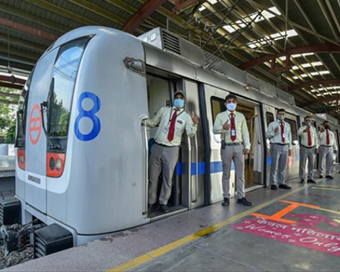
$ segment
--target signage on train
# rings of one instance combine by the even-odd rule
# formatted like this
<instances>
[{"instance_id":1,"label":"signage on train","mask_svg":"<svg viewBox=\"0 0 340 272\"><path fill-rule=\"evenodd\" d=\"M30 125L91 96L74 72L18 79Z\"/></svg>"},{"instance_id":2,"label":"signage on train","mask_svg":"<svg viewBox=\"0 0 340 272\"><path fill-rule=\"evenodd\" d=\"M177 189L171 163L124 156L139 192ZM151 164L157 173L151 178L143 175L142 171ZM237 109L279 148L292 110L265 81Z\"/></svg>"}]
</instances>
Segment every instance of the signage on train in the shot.
<instances>
[{"instance_id":1,"label":"signage on train","mask_svg":"<svg viewBox=\"0 0 340 272\"><path fill-rule=\"evenodd\" d=\"M41 134L42 126L42 118L41 114L40 105L39 104L35 104L32 109L30 113L29 122L29 137L32 144L35 145L39 140Z\"/></svg>"},{"instance_id":2,"label":"signage on train","mask_svg":"<svg viewBox=\"0 0 340 272\"><path fill-rule=\"evenodd\" d=\"M82 141L89 141L94 139L99 135L101 128L101 124L100 120L96 114L98 113L101 107L101 102L98 96L93 93L89 92L83 92L79 97L77 104L77 106L79 113L75 121L75 134L78 139ZM81 131L80 124L83 118L86 117L92 122L92 129L89 133L85 134ZM93 105L92 105L91 109L88 110L84 108L84 101L92 101Z\"/></svg>"}]
</instances>

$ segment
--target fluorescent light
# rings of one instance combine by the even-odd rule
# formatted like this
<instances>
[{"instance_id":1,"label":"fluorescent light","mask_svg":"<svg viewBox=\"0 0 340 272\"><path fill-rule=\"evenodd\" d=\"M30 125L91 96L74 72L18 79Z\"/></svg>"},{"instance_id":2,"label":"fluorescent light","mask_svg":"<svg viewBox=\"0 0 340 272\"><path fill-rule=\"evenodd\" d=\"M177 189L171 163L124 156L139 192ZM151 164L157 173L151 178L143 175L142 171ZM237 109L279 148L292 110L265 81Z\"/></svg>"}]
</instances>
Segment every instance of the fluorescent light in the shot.
<instances>
[{"instance_id":1,"label":"fluorescent light","mask_svg":"<svg viewBox=\"0 0 340 272\"><path fill-rule=\"evenodd\" d=\"M312 65L315 66L320 66L324 64L320 61L316 61L318 62L312 62Z\"/></svg>"},{"instance_id":2,"label":"fluorescent light","mask_svg":"<svg viewBox=\"0 0 340 272\"><path fill-rule=\"evenodd\" d=\"M199 9L199 11L202 11L206 9L205 6L202 5Z\"/></svg>"},{"instance_id":3,"label":"fluorescent light","mask_svg":"<svg viewBox=\"0 0 340 272\"><path fill-rule=\"evenodd\" d=\"M278 9L274 6L274 7L269 8L269 10L278 15L282 15L281 14Z\"/></svg>"},{"instance_id":4,"label":"fluorescent light","mask_svg":"<svg viewBox=\"0 0 340 272\"><path fill-rule=\"evenodd\" d=\"M314 53L305 53L303 54L301 55L303 56L314 55Z\"/></svg>"},{"instance_id":5,"label":"fluorescent light","mask_svg":"<svg viewBox=\"0 0 340 272\"><path fill-rule=\"evenodd\" d=\"M245 25L241 20L239 20L235 22L237 24L242 28L246 27L246 23Z\"/></svg>"},{"instance_id":6,"label":"fluorescent light","mask_svg":"<svg viewBox=\"0 0 340 272\"><path fill-rule=\"evenodd\" d=\"M208 0L209 3L213 5L218 2L216 1L218 0Z\"/></svg>"},{"instance_id":7,"label":"fluorescent light","mask_svg":"<svg viewBox=\"0 0 340 272\"><path fill-rule=\"evenodd\" d=\"M296 80L300 78L297 76L293 76L293 79L297 79Z\"/></svg>"},{"instance_id":8,"label":"fluorescent light","mask_svg":"<svg viewBox=\"0 0 340 272\"><path fill-rule=\"evenodd\" d=\"M301 54L292 54L291 57L296 58L301 57Z\"/></svg>"},{"instance_id":9,"label":"fluorescent light","mask_svg":"<svg viewBox=\"0 0 340 272\"><path fill-rule=\"evenodd\" d=\"M268 19L271 18L275 17L275 15L271 13L266 10L265 9L262 13L262 16Z\"/></svg>"},{"instance_id":10,"label":"fluorescent light","mask_svg":"<svg viewBox=\"0 0 340 272\"><path fill-rule=\"evenodd\" d=\"M285 61L286 60L286 56L283 56L279 57L280 60Z\"/></svg>"},{"instance_id":11,"label":"fluorescent light","mask_svg":"<svg viewBox=\"0 0 340 272\"><path fill-rule=\"evenodd\" d=\"M287 36L290 37L296 36L299 34L293 29L289 30L287 30ZM285 33L284 31L283 33Z\"/></svg>"},{"instance_id":12,"label":"fluorescent light","mask_svg":"<svg viewBox=\"0 0 340 272\"><path fill-rule=\"evenodd\" d=\"M318 72L322 75L325 74L329 74L331 73L327 70L323 70L325 71L320 71Z\"/></svg>"},{"instance_id":13,"label":"fluorescent light","mask_svg":"<svg viewBox=\"0 0 340 272\"><path fill-rule=\"evenodd\" d=\"M256 48L256 45L253 43L251 43L247 45L251 48Z\"/></svg>"},{"instance_id":14,"label":"fluorescent light","mask_svg":"<svg viewBox=\"0 0 340 272\"><path fill-rule=\"evenodd\" d=\"M229 25L226 25L222 27L230 33L232 33L236 31L233 27Z\"/></svg>"}]
</instances>

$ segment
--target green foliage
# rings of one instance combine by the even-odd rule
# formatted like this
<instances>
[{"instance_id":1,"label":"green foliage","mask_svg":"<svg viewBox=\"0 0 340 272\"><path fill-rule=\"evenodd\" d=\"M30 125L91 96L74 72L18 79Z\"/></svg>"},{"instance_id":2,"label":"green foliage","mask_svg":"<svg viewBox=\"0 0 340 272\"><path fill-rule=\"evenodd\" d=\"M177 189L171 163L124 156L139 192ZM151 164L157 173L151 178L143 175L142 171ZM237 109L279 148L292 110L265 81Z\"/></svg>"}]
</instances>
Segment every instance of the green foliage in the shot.
<instances>
[{"instance_id":1,"label":"green foliage","mask_svg":"<svg viewBox=\"0 0 340 272\"><path fill-rule=\"evenodd\" d=\"M8 97L5 95L0 95L0 143L14 143L15 138L16 124L16 106L11 104L3 103L1 100L16 102L19 99L15 98ZM3 93L16 93L16 94L20 93L20 91L11 89L10 88L0 87L0 92Z\"/></svg>"}]
</instances>

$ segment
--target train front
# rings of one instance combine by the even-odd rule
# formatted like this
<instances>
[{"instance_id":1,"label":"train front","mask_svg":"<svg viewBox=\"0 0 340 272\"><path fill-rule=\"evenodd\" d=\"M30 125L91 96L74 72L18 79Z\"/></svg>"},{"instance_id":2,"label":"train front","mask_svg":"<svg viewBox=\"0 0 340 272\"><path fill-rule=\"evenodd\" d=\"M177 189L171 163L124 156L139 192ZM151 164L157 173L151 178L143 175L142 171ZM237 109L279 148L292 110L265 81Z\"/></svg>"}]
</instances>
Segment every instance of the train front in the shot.
<instances>
[{"instance_id":1,"label":"train front","mask_svg":"<svg viewBox=\"0 0 340 272\"><path fill-rule=\"evenodd\" d=\"M57 225L72 234L75 246L113 232L143 224L149 221L146 214L146 153L144 129L141 125L147 114L147 98L146 81L144 73L144 52L141 42L133 36L113 29L101 27L85 27L71 31L60 38L43 54L26 84L18 113L16 177L16 196L22 206L21 221L25 224L35 221L43 222L47 227Z\"/></svg>"}]
</instances>

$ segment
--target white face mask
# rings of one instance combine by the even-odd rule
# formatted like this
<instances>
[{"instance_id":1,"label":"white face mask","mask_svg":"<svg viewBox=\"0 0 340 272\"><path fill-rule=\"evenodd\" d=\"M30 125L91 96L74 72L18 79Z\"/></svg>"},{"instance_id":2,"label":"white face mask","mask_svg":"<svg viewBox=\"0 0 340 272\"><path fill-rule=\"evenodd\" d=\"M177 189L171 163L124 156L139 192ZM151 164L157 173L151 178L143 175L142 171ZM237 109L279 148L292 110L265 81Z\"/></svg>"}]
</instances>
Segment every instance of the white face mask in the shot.
<instances>
[{"instance_id":1,"label":"white face mask","mask_svg":"<svg viewBox=\"0 0 340 272\"><path fill-rule=\"evenodd\" d=\"M234 111L236 108L237 104L235 103L228 103L227 105L226 103L226 108L230 111Z\"/></svg>"},{"instance_id":2,"label":"white face mask","mask_svg":"<svg viewBox=\"0 0 340 272\"><path fill-rule=\"evenodd\" d=\"M277 117L277 119L281 121L284 120L285 116L282 114L278 114Z\"/></svg>"}]
</instances>

